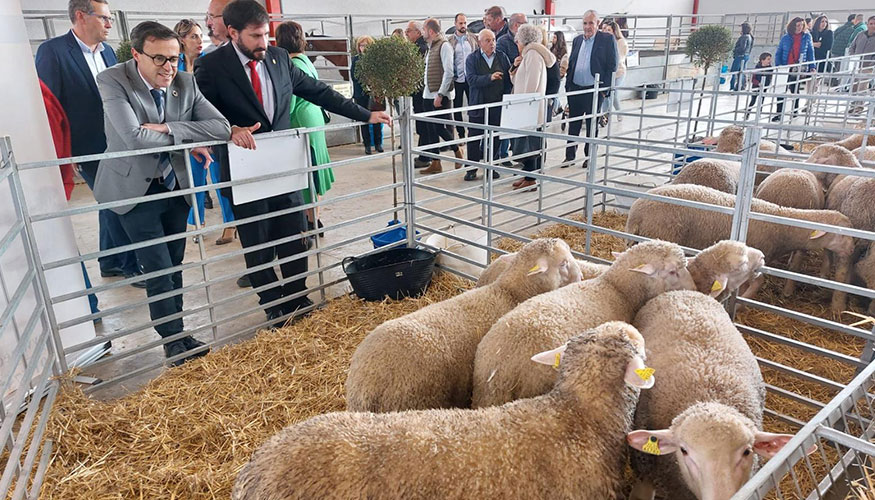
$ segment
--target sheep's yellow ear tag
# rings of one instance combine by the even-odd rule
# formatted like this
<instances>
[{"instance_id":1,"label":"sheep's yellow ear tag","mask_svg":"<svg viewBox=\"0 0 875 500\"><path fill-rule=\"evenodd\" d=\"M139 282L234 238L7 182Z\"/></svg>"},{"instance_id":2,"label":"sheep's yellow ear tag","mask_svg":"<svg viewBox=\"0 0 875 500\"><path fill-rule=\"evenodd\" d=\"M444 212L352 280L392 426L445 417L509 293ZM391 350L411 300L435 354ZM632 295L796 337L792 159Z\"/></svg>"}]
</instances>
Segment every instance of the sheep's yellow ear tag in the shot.
<instances>
[{"instance_id":1,"label":"sheep's yellow ear tag","mask_svg":"<svg viewBox=\"0 0 875 500\"><path fill-rule=\"evenodd\" d=\"M821 237L825 235L826 233L825 231L817 230L813 230L810 234L809 239L816 239Z\"/></svg>"},{"instance_id":2,"label":"sheep's yellow ear tag","mask_svg":"<svg viewBox=\"0 0 875 500\"><path fill-rule=\"evenodd\" d=\"M657 455L661 454L658 443L658 437L651 435L646 443L642 447L642 451L650 454Z\"/></svg>"},{"instance_id":3,"label":"sheep's yellow ear tag","mask_svg":"<svg viewBox=\"0 0 875 500\"><path fill-rule=\"evenodd\" d=\"M719 292L723 290L723 285L718 281L720 280L715 280L712 285L711 288L711 292Z\"/></svg>"},{"instance_id":4,"label":"sheep's yellow ear tag","mask_svg":"<svg viewBox=\"0 0 875 500\"><path fill-rule=\"evenodd\" d=\"M649 381L656 369L649 367L644 368L636 369L633 371L644 381Z\"/></svg>"},{"instance_id":5,"label":"sheep's yellow ear tag","mask_svg":"<svg viewBox=\"0 0 875 500\"><path fill-rule=\"evenodd\" d=\"M540 266L536 264L535 266L534 266L529 270L527 275L533 275L538 273L539 271L540 273Z\"/></svg>"},{"instance_id":6,"label":"sheep's yellow ear tag","mask_svg":"<svg viewBox=\"0 0 875 500\"><path fill-rule=\"evenodd\" d=\"M556 352L554 362L552 366L554 369L558 370L559 368L560 363L561 359L561 354L560 352Z\"/></svg>"}]
</instances>

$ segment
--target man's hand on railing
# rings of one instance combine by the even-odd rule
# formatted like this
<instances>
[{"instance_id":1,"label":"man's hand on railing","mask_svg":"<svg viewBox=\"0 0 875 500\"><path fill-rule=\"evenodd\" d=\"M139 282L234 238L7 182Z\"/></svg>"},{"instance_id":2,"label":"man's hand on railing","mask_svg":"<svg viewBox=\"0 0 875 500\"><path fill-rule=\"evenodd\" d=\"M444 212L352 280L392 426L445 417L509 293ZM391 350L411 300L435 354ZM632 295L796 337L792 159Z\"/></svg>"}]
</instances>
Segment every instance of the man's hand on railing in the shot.
<instances>
[{"instance_id":1,"label":"man's hand on railing","mask_svg":"<svg viewBox=\"0 0 875 500\"><path fill-rule=\"evenodd\" d=\"M258 122L253 125L248 127L231 126L231 139L236 146L254 150L256 149L256 142L252 133L256 131L260 128L260 122Z\"/></svg>"},{"instance_id":2,"label":"man's hand on railing","mask_svg":"<svg viewBox=\"0 0 875 500\"><path fill-rule=\"evenodd\" d=\"M387 124L391 125L392 120L390 116L386 112L380 111L372 111L369 118L368 123L375 124L380 123Z\"/></svg>"},{"instance_id":3,"label":"man's hand on railing","mask_svg":"<svg viewBox=\"0 0 875 500\"><path fill-rule=\"evenodd\" d=\"M208 169L211 164L212 164L213 160L210 153L210 149L206 147L199 147L191 150L191 155L199 161L203 163L203 168Z\"/></svg>"},{"instance_id":4,"label":"man's hand on railing","mask_svg":"<svg viewBox=\"0 0 875 500\"><path fill-rule=\"evenodd\" d=\"M141 129L142 128L154 131L160 133L165 134L169 134L169 127L165 124L161 124L145 123L141 125Z\"/></svg>"}]
</instances>

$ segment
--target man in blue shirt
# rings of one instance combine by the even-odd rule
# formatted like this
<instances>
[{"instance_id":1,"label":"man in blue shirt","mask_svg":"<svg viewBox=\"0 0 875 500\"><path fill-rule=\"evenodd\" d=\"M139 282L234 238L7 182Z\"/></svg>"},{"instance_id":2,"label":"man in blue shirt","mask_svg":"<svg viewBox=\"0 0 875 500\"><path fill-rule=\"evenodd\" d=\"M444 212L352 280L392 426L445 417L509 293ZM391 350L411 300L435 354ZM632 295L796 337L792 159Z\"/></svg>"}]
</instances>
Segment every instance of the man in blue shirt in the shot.
<instances>
[{"instance_id":1,"label":"man in blue shirt","mask_svg":"<svg viewBox=\"0 0 875 500\"><path fill-rule=\"evenodd\" d=\"M593 114L593 110L600 110L604 99L609 93L613 73L617 70L618 56L616 41L612 34L598 31L599 20L598 15L594 10L589 10L584 13L583 22L583 33L574 38L570 53L566 89L568 93L594 89L597 74L599 79L599 91L597 97L597 105L593 108L593 92L567 96L571 119ZM582 122L586 124L587 137L597 137L597 123L593 126L593 116L581 120L576 120L569 123L569 135L579 136L582 126ZM574 163L578 144L570 141L566 151L564 168ZM589 144L585 143L584 150L587 157L582 164L585 169L588 165Z\"/></svg>"}]
</instances>

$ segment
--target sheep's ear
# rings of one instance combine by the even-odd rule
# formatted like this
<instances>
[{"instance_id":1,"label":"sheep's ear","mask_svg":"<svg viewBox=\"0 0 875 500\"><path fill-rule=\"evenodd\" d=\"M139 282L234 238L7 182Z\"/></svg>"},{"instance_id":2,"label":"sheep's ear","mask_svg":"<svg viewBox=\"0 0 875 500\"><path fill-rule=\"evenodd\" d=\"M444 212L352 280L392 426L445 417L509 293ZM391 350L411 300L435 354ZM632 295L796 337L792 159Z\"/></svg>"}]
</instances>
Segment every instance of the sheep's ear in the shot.
<instances>
[{"instance_id":1,"label":"sheep's ear","mask_svg":"<svg viewBox=\"0 0 875 500\"><path fill-rule=\"evenodd\" d=\"M771 458L781 450L793 436L792 434L777 434L764 432L760 431L755 434L753 449L757 454L766 458ZM817 450L817 444L810 447L805 453L809 455Z\"/></svg>"},{"instance_id":2,"label":"sheep's ear","mask_svg":"<svg viewBox=\"0 0 875 500\"><path fill-rule=\"evenodd\" d=\"M641 273L646 275L651 276L656 273L656 269L651 263L645 263L647 264L642 264L634 268L630 269L632 271Z\"/></svg>"},{"instance_id":3,"label":"sheep's ear","mask_svg":"<svg viewBox=\"0 0 875 500\"><path fill-rule=\"evenodd\" d=\"M632 447L640 451L654 455L660 455L673 453L678 449L672 433L669 429L651 431L649 430L638 430L630 432L627 436L627 443Z\"/></svg>"},{"instance_id":4,"label":"sheep's ear","mask_svg":"<svg viewBox=\"0 0 875 500\"><path fill-rule=\"evenodd\" d=\"M728 282L728 275L719 275L713 282L710 287L709 294L712 298L716 298L726 289Z\"/></svg>"},{"instance_id":5,"label":"sheep's ear","mask_svg":"<svg viewBox=\"0 0 875 500\"><path fill-rule=\"evenodd\" d=\"M827 234L825 231L819 230L814 230L809 234L809 239L813 240L822 237Z\"/></svg>"},{"instance_id":6,"label":"sheep's ear","mask_svg":"<svg viewBox=\"0 0 875 500\"><path fill-rule=\"evenodd\" d=\"M620 252L612 251L611 253L612 257L616 260L621 254L622 256L622 252Z\"/></svg>"},{"instance_id":7,"label":"sheep's ear","mask_svg":"<svg viewBox=\"0 0 875 500\"><path fill-rule=\"evenodd\" d=\"M549 260L545 257L540 257L535 265L530 269L528 271L527 275L530 276L547 272L549 269Z\"/></svg>"},{"instance_id":8,"label":"sheep's ear","mask_svg":"<svg viewBox=\"0 0 875 500\"><path fill-rule=\"evenodd\" d=\"M563 345L555 349L539 353L531 357L531 360L537 363L551 366L556 369L558 369L565 351L567 348L567 344L563 344Z\"/></svg>"},{"instance_id":9,"label":"sheep's ear","mask_svg":"<svg viewBox=\"0 0 875 500\"><path fill-rule=\"evenodd\" d=\"M652 388L655 382L655 378L653 374L655 370L646 366L643 361L639 356L636 356L628 363L624 377L625 382L631 386L643 389L648 389Z\"/></svg>"}]
</instances>

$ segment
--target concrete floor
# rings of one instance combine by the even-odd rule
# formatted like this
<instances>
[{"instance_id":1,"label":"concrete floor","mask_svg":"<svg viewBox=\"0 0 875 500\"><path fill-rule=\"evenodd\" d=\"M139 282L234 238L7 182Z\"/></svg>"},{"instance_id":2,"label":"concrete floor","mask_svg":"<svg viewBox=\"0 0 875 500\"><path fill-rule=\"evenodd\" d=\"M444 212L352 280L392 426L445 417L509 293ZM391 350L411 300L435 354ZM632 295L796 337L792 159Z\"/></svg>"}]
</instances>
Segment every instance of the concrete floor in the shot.
<instances>
[{"instance_id":1,"label":"concrete floor","mask_svg":"<svg viewBox=\"0 0 875 500\"><path fill-rule=\"evenodd\" d=\"M118 359L119 355L157 341L159 337L152 328L142 329L114 341L110 356L102 359L94 366L85 369L84 374L108 380L121 376L125 380L94 392L97 398L115 398L134 391L159 374L163 367L142 371L143 367L163 362L163 350L158 346ZM514 177L505 175L493 186L498 202L554 215L584 211L583 189L549 182L538 191L509 194ZM235 298L214 308L219 327L195 334L203 341L227 342L228 338L265 320L254 294ZM328 200L392 183L391 162L387 157L335 168L336 181L327 195ZM389 190L331 204L322 208L320 217L327 227L393 207L392 191ZM237 288L234 279L221 279L244 270L242 255L204 266L209 278L215 282L208 288L213 302L236 296L252 290ZM636 137L640 126L667 124L641 135L647 140L674 142L675 137L674 113L666 112L666 119L646 118L640 122L627 116L623 122L614 121L611 125L611 136ZM454 210L453 216L480 221L482 206L462 207L468 202L459 198L435 198L437 194L420 187L415 190L416 208L440 211ZM106 335L149 322L147 306L140 306L108 315L97 327L98 334ZM329 231L318 242L320 248L336 244L352 237L383 228L392 217L388 214ZM423 183L455 193L475 186L479 187L464 193L482 198L481 182L464 182L462 171L455 172L451 162L444 162L444 174L430 177ZM73 221L80 250L83 254L97 250L97 213L74 217ZM555 166L563 160L564 141L548 140L547 164L549 175L585 180L586 170L577 166L562 169ZM507 232L531 232L540 221L534 218L496 209L493 215L493 225ZM106 312L117 306L139 302L145 298L145 291L128 286L99 294L100 308ZM358 255L373 248L366 238L320 253L319 264L323 266L340 262L345 256ZM218 230L207 234L204 242L205 258L210 259L241 248L238 240L222 247L214 244L220 234ZM354 158L363 154L360 144L331 147L330 154L333 161ZM205 305L207 301L203 287L184 294L186 312ZM345 277L338 265L319 276L309 277L308 284L310 288ZM190 330L209 323L208 309L185 317L186 329ZM76 206L93 203L92 195L84 184L75 188L71 205ZM184 272L184 286L190 286L204 282L203 269L197 267ZM202 262L199 247L188 239L184 263ZM420 213L416 221L432 227L445 227L449 220ZM205 211L207 226L222 223L219 205L215 202L215 209ZM99 285L109 281L100 277L96 260L86 264L93 283ZM348 282L326 288L325 299L350 291ZM640 100L624 101L624 109L634 109L640 107ZM317 303L322 297L322 292L312 292L309 297ZM732 109L734 102L720 102L719 109ZM317 257L310 258L310 269L317 268ZM254 307L252 312L233 319L228 319ZM251 332L232 341L252 337ZM660 155L663 161L670 159L670 154ZM664 98L647 104L662 104ZM624 167L633 168L634 162L629 161ZM668 172L668 164L658 170ZM399 189L399 199L403 198L403 190ZM597 165L603 169L604 158ZM389 151L388 136L384 144Z\"/></svg>"}]
</instances>

